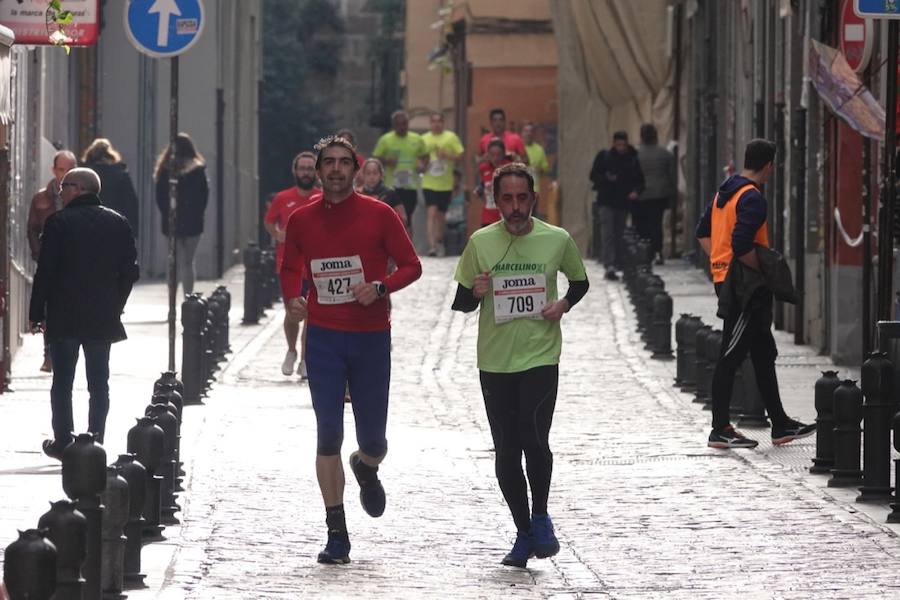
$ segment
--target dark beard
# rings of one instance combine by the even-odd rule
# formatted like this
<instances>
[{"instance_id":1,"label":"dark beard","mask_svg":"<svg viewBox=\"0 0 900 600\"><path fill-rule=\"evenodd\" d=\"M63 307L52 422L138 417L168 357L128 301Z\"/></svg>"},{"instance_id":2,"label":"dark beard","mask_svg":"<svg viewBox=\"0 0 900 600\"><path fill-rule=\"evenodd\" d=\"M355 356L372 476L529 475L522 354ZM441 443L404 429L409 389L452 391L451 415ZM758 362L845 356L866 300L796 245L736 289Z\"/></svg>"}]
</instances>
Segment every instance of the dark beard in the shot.
<instances>
[{"instance_id":1,"label":"dark beard","mask_svg":"<svg viewBox=\"0 0 900 600\"><path fill-rule=\"evenodd\" d=\"M309 191L313 188L315 183L315 179L310 177L295 177L296 186L300 189L305 191Z\"/></svg>"}]
</instances>

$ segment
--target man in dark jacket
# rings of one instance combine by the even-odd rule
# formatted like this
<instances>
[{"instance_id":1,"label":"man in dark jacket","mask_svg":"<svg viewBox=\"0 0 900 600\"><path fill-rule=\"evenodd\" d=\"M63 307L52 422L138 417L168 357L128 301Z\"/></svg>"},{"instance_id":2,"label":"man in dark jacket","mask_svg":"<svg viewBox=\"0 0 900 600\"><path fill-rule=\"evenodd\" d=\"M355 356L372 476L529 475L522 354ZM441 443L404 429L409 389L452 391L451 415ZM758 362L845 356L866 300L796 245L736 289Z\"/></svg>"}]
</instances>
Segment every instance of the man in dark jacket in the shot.
<instances>
[{"instance_id":1,"label":"man in dark jacket","mask_svg":"<svg viewBox=\"0 0 900 600\"><path fill-rule=\"evenodd\" d=\"M644 180L636 151L628 142L627 132L619 131L613 135L613 148L599 152L595 158L590 174L590 178L597 193L598 214L601 226L601 259L606 271L605 278L612 281L619 280L615 270L620 264L623 253L622 247L624 230L630 204L638 199L644 187Z\"/></svg>"},{"instance_id":2,"label":"man in dark jacket","mask_svg":"<svg viewBox=\"0 0 900 600\"><path fill-rule=\"evenodd\" d=\"M50 216L44 226L41 251L34 280L29 314L32 330L46 332L54 368L51 397L53 440L44 440L44 453L54 458L60 458L63 450L72 440L73 423L72 406L72 389L79 348L83 348L90 401L88 430L102 443L109 404L109 356L111 343L127 338L120 318L133 285L139 275L134 238L127 220L120 214L100 204L100 179L92 169L78 168L67 172L59 186L63 209Z\"/></svg>"},{"instance_id":3,"label":"man in dark jacket","mask_svg":"<svg viewBox=\"0 0 900 600\"><path fill-rule=\"evenodd\" d=\"M712 405L712 428L707 446L720 449L756 447L758 442L745 437L730 424L730 404L735 373L749 353L762 399L772 424L771 436L773 445L780 445L811 435L815 430L815 425L806 425L787 416L781 402L775 367L777 348L771 330L773 315L773 290L761 284L747 303L731 302L723 324L722 351L715 368L711 385ZM710 257L710 267L717 295L725 293L724 285L730 269L736 264L757 271L761 270L757 246L768 247L767 224L767 203L759 188L770 178L777 146L770 141L758 139L750 141L745 149L744 167L740 174L727 178L697 225L696 234L701 246Z\"/></svg>"}]
</instances>

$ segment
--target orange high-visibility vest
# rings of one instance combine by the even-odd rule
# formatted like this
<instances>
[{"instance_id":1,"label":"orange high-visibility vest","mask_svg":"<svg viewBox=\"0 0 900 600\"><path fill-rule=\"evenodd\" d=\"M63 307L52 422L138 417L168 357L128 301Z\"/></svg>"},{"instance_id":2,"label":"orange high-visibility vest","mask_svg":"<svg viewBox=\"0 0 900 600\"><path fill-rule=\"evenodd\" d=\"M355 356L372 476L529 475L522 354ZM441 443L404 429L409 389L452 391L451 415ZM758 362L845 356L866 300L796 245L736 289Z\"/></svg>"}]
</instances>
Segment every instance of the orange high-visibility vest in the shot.
<instances>
[{"instance_id":1,"label":"orange high-visibility vest","mask_svg":"<svg viewBox=\"0 0 900 600\"><path fill-rule=\"evenodd\" d=\"M728 201L723 208L718 208L718 192L713 201L711 215L711 231L710 266L714 283L720 283L724 281L733 258L732 235L737 219L737 204L744 193L751 189L755 189L755 185L747 184L739 189L734 195L733 200ZM754 236L754 243L767 247L769 247L766 223L764 221Z\"/></svg>"}]
</instances>

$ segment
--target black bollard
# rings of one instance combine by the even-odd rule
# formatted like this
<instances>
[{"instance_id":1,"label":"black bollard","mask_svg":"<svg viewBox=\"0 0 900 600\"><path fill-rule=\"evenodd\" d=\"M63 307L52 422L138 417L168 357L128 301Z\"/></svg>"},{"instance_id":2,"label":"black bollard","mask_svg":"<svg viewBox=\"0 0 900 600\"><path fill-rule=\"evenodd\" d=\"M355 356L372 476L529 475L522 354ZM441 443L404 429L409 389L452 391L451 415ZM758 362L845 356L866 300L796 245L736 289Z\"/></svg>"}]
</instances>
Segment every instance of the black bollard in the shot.
<instances>
[{"instance_id":1,"label":"black bollard","mask_svg":"<svg viewBox=\"0 0 900 600\"><path fill-rule=\"evenodd\" d=\"M737 427L766 427L770 425L757 383L755 371L751 359L747 356L740 367L742 374L742 395L743 399L737 423Z\"/></svg>"},{"instance_id":2,"label":"black bollard","mask_svg":"<svg viewBox=\"0 0 900 600\"><path fill-rule=\"evenodd\" d=\"M224 344L226 353L231 352L230 343L230 319L229 321L231 306L231 295L225 286L219 286L215 291L220 292L223 300L224 308Z\"/></svg>"},{"instance_id":3,"label":"black bollard","mask_svg":"<svg viewBox=\"0 0 900 600\"><path fill-rule=\"evenodd\" d=\"M862 472L860 468L860 452L861 432L860 423L862 419L862 392L853 380L844 380L834 391L834 412L835 426L834 431L835 463L832 469L832 476L828 483L828 487L854 487L860 485L862 478Z\"/></svg>"},{"instance_id":4,"label":"black bollard","mask_svg":"<svg viewBox=\"0 0 900 600\"><path fill-rule=\"evenodd\" d=\"M275 260L274 253L269 250L263 250L261 254L260 275L260 298L261 314L263 313L262 309L269 309L273 307L273 278L275 270Z\"/></svg>"},{"instance_id":5,"label":"black bollard","mask_svg":"<svg viewBox=\"0 0 900 600\"><path fill-rule=\"evenodd\" d=\"M203 355L201 332L204 322L205 308L199 296L195 294L187 295L181 307L181 319L183 327L182 338L183 342L182 365L181 373L183 378L183 396L184 404L189 405L202 404L200 397L203 387L202 359Z\"/></svg>"},{"instance_id":6,"label":"black bollard","mask_svg":"<svg viewBox=\"0 0 900 600\"><path fill-rule=\"evenodd\" d=\"M155 418L146 416L137 419L137 424L128 432L127 441L127 448L146 469L145 501L142 511L145 521L142 532L144 539L154 541L163 539L162 534L164 527L160 525L161 497L161 486L163 478L159 473L164 454L165 436L164 431L156 423Z\"/></svg>"},{"instance_id":7,"label":"black bollard","mask_svg":"<svg viewBox=\"0 0 900 600\"><path fill-rule=\"evenodd\" d=\"M175 390L183 397L184 393L184 386L177 376L177 372L173 371L165 371L161 373L161 377L154 382L154 394L165 386L170 386Z\"/></svg>"},{"instance_id":8,"label":"black bollard","mask_svg":"<svg viewBox=\"0 0 900 600\"><path fill-rule=\"evenodd\" d=\"M73 501L66 499L51 503L51 509L39 518L38 529L46 531L46 536L56 547L57 553L56 586L53 600L81 600L84 581L80 573L86 555L87 533L87 519L77 508Z\"/></svg>"},{"instance_id":9,"label":"black bollard","mask_svg":"<svg viewBox=\"0 0 900 600\"><path fill-rule=\"evenodd\" d=\"M242 323L246 325L258 323L261 309L259 297L260 275L260 268L261 254L258 245L254 242L249 242L243 254L243 262L245 270L243 309L243 314Z\"/></svg>"},{"instance_id":10,"label":"black bollard","mask_svg":"<svg viewBox=\"0 0 900 600\"><path fill-rule=\"evenodd\" d=\"M650 333L652 329L653 311L653 304L655 296L664 291L664 284L661 279L656 276L652 276L642 294L636 307L638 319L637 331L641 333L642 340L646 343L650 340ZM648 349L646 345L644 349Z\"/></svg>"},{"instance_id":11,"label":"black bollard","mask_svg":"<svg viewBox=\"0 0 900 600\"><path fill-rule=\"evenodd\" d=\"M896 485L893 497L893 501L890 505L892 509L886 519L888 523L900 523L900 485ZM900 412L894 415L892 422L893 438L893 445L895 450L900 452ZM895 482L900 482L900 459L894 459L895 469Z\"/></svg>"},{"instance_id":12,"label":"black bollard","mask_svg":"<svg viewBox=\"0 0 900 600\"><path fill-rule=\"evenodd\" d=\"M652 345L652 354L651 358L659 360L672 360L672 355L671 338L672 330L673 302L671 296L664 291L655 296L653 300L653 312L651 341Z\"/></svg>"},{"instance_id":13,"label":"black bollard","mask_svg":"<svg viewBox=\"0 0 900 600\"><path fill-rule=\"evenodd\" d=\"M809 468L810 473L817 474L829 474L834 464L834 391L840 384L837 371L823 371L821 376L814 384L814 402L817 413L816 422L816 455L812 460L813 466Z\"/></svg>"},{"instance_id":14,"label":"black bollard","mask_svg":"<svg viewBox=\"0 0 900 600\"><path fill-rule=\"evenodd\" d=\"M177 437L177 419L174 413L175 408L167 403L150 404L147 410L147 415L156 418L156 424L164 431L164 452L159 472L163 477L163 484L161 494L161 501L160 522L165 525L172 525L180 523L173 515L181 509L176 503L174 491L178 472L177 458L175 453ZM165 401L164 397L154 396L153 401L161 400Z\"/></svg>"},{"instance_id":15,"label":"black bollard","mask_svg":"<svg viewBox=\"0 0 900 600\"><path fill-rule=\"evenodd\" d=\"M893 389L893 365L884 352L871 352L861 367L861 388L865 401L863 407L864 420L863 431L863 482L857 502L888 502L891 497L890 475L891 433L890 429L895 407L892 397Z\"/></svg>"},{"instance_id":16,"label":"black bollard","mask_svg":"<svg viewBox=\"0 0 900 600\"><path fill-rule=\"evenodd\" d=\"M141 570L142 529L145 522L142 516L146 493L146 470L142 464L136 460L134 454L120 454L115 464L120 468L120 475L128 482L129 496L128 519L125 529L126 541L124 555L124 588L131 589L143 587L143 581L145 577Z\"/></svg>"},{"instance_id":17,"label":"black bollard","mask_svg":"<svg viewBox=\"0 0 900 600\"><path fill-rule=\"evenodd\" d=\"M687 313L682 313L675 323L676 364L676 374L673 385L680 388L683 384L686 371L685 358L686 343L685 330L690 320L691 315Z\"/></svg>"},{"instance_id":18,"label":"black bollard","mask_svg":"<svg viewBox=\"0 0 900 600\"><path fill-rule=\"evenodd\" d=\"M82 570L85 581L83 588L83 600L99 600L102 594L101 580L102 525L103 507L100 495L106 487L106 453L102 446L95 443L93 433L82 433L77 435L74 442L64 449L62 459L62 476L63 488L67 496L76 501L77 508L86 518L87 526L86 554Z\"/></svg>"},{"instance_id":19,"label":"black bollard","mask_svg":"<svg viewBox=\"0 0 900 600\"><path fill-rule=\"evenodd\" d=\"M712 327L708 325L701 325L697 330L695 337L695 370L697 382L695 389L695 397L693 402L702 404L706 403L710 396L710 386L711 382L708 376L706 350L706 340L712 331Z\"/></svg>"},{"instance_id":20,"label":"black bollard","mask_svg":"<svg viewBox=\"0 0 900 600\"><path fill-rule=\"evenodd\" d=\"M210 297L209 306L212 318L214 337L213 349L217 362L223 361L225 354L223 319L224 309L224 302L217 289Z\"/></svg>"},{"instance_id":21,"label":"black bollard","mask_svg":"<svg viewBox=\"0 0 900 600\"><path fill-rule=\"evenodd\" d=\"M693 392L696 388L697 383L696 366L696 335L698 331L703 325L702 321L700 317L690 316L685 326L684 335L685 344L684 351L684 373L680 387L683 392Z\"/></svg>"},{"instance_id":22,"label":"black bollard","mask_svg":"<svg viewBox=\"0 0 900 600\"><path fill-rule=\"evenodd\" d=\"M126 538L123 534L129 515L129 496L128 483L120 474L121 468L114 464L107 467L107 479L106 488L101 496L104 507L103 518L103 539L101 569L101 584L103 600L121 600L124 584L124 554Z\"/></svg>"},{"instance_id":23,"label":"black bollard","mask_svg":"<svg viewBox=\"0 0 900 600\"><path fill-rule=\"evenodd\" d=\"M18 539L6 547L4 557L4 582L10 600L50 600L56 587L57 559L57 551L53 543L46 538L44 531L37 529L30 529L19 532Z\"/></svg>"},{"instance_id":24,"label":"black bollard","mask_svg":"<svg viewBox=\"0 0 900 600\"><path fill-rule=\"evenodd\" d=\"M721 351L723 335L722 331L718 329L714 329L706 336L705 345L705 355L706 359L704 383L707 387L707 393L703 400L703 410L711 410L713 401L712 394L712 383L714 374Z\"/></svg>"}]
</instances>

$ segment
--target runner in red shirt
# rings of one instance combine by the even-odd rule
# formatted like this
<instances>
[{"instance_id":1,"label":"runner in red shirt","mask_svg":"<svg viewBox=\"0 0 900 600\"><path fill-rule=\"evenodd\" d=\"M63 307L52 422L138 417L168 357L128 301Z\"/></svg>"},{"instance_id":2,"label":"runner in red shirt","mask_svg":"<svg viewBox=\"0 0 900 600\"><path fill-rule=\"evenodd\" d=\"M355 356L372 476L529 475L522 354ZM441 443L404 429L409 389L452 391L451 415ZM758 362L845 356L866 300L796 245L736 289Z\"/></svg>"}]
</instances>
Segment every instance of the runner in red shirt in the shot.
<instances>
[{"instance_id":1,"label":"runner in red shirt","mask_svg":"<svg viewBox=\"0 0 900 600\"><path fill-rule=\"evenodd\" d=\"M494 138L487 144L487 159L479 164L480 185L476 190L477 195L481 198L484 203L481 219L481 227L489 225L500 220L500 212L496 206L492 189L494 172L499 167L513 162L506 154L506 150L503 141L499 138Z\"/></svg>"},{"instance_id":2,"label":"runner in red shirt","mask_svg":"<svg viewBox=\"0 0 900 600\"><path fill-rule=\"evenodd\" d=\"M285 231L290 215L299 208L311 202L317 191L315 187L316 179L315 163L316 155L306 150L295 157L292 164L292 171L295 177L296 185L277 193L270 204L264 219L264 226L276 243L276 272L281 273L284 257L284 247ZM286 376L292 375L298 358L297 341L300 329L298 320L285 313L284 330L288 348L282 366L282 373ZM305 350L306 328L304 324L302 339L301 358L297 371L302 379L306 379ZM298 262L302 268L302 261Z\"/></svg>"},{"instance_id":3,"label":"runner in red shirt","mask_svg":"<svg viewBox=\"0 0 900 600\"><path fill-rule=\"evenodd\" d=\"M485 161L489 142L494 138L499 138L503 141L507 153L510 154L513 161L528 163L528 157L523 140L519 135L506 129L506 118L505 111L499 107L491 110L489 115L491 127L491 131L483 135L480 141L479 148L479 153Z\"/></svg>"},{"instance_id":4,"label":"runner in red shirt","mask_svg":"<svg viewBox=\"0 0 900 600\"><path fill-rule=\"evenodd\" d=\"M285 242L285 258L281 280L286 308L294 318L308 320L307 358L310 390L317 421L317 448L316 471L325 506L329 541L317 560L322 563L343 564L349 562L350 543L343 508L344 476L340 456L343 437L344 391L349 382L359 448L349 456L349 464L359 484L361 505L370 516L379 517L385 509L385 493L378 476L378 467L387 452L386 427L390 372L390 328L387 293L395 293L421 276L421 265L400 218L386 203L354 192L352 183L358 169L353 145L342 137L328 137L318 144L317 170L323 185L323 197L295 212L289 220ZM311 283L308 299L300 295L303 274L296 264L301 255ZM387 276L388 259L396 263L396 270Z\"/></svg>"}]
</instances>

